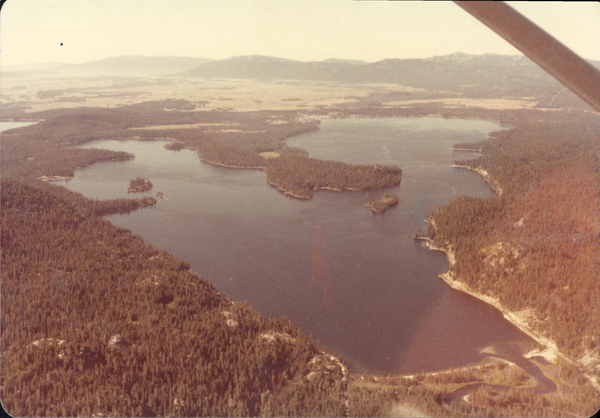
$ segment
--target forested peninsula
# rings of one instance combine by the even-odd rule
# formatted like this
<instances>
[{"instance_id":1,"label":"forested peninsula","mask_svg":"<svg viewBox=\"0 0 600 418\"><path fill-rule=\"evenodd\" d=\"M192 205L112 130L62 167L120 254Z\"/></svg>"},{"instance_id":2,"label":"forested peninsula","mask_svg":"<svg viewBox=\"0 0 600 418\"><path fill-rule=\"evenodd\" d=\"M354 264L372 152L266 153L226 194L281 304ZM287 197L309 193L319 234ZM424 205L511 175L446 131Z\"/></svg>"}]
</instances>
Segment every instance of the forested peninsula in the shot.
<instances>
[{"instance_id":1,"label":"forested peninsula","mask_svg":"<svg viewBox=\"0 0 600 418\"><path fill-rule=\"evenodd\" d=\"M50 120L23 130L19 137L19 147L14 147L9 139L7 153L14 160L6 163L8 172L30 177L35 172L42 172L47 176L72 176L75 169L100 161L129 159L130 155L99 150L87 151L71 148L54 148L61 145L75 145L97 139L112 138L133 138L143 140L170 138L175 144L167 148L175 151L184 147L196 150L202 161L232 168L258 168L266 171L267 181L289 196L306 199L311 198L316 190L369 190L397 186L401 183L401 171L400 167L356 165L310 158L306 152L286 146L284 140L290 136L318 129L318 120L313 119L305 121L299 119L296 112L195 112L166 112L162 109L185 110L190 104L185 101L168 100L128 106L118 109L85 109L42 112L36 116L42 119L52 115ZM51 152L62 164L43 166L45 158L39 152ZM48 148L42 151L37 148L37 143L42 137ZM260 154L271 153L276 158L266 158ZM204 124L212 129L192 128ZM189 129L173 129L187 125L193 127ZM233 129L214 129L223 125ZM94 126L94 131L89 131L89 125ZM10 139L10 133L5 135Z\"/></svg>"}]
</instances>

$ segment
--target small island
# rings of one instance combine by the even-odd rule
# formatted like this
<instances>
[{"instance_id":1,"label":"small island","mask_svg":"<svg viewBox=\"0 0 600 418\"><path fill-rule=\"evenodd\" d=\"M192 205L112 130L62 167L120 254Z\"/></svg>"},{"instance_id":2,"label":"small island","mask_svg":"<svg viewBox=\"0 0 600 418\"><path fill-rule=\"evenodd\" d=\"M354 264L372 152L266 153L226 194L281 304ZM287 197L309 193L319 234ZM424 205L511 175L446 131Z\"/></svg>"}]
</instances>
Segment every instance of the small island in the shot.
<instances>
[{"instance_id":1,"label":"small island","mask_svg":"<svg viewBox=\"0 0 600 418\"><path fill-rule=\"evenodd\" d=\"M173 141L164 145L164 148L168 150L177 151L181 150L185 148L183 144L181 142L177 142Z\"/></svg>"},{"instance_id":2,"label":"small island","mask_svg":"<svg viewBox=\"0 0 600 418\"><path fill-rule=\"evenodd\" d=\"M369 195L366 206L370 208L375 213L380 213L384 212L388 208L397 205L399 200L398 196L394 194L389 194L385 193L384 196L377 200L371 199Z\"/></svg>"},{"instance_id":3,"label":"small island","mask_svg":"<svg viewBox=\"0 0 600 418\"><path fill-rule=\"evenodd\" d=\"M151 182L147 179L146 179L139 177L135 178L137 179L130 180L129 187L127 190L128 193L135 192L142 192L151 190L153 186Z\"/></svg>"}]
</instances>

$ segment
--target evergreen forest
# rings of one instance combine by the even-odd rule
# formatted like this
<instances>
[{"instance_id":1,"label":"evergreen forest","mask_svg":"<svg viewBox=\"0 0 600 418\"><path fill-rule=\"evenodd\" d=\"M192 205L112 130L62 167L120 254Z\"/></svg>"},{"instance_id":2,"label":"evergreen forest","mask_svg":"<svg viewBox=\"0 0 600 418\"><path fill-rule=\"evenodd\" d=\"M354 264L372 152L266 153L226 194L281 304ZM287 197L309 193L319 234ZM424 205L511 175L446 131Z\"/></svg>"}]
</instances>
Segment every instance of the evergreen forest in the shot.
<instances>
[{"instance_id":1,"label":"evergreen forest","mask_svg":"<svg viewBox=\"0 0 600 418\"><path fill-rule=\"evenodd\" d=\"M133 155L97 149L82 150L70 146L107 138L172 139L171 149L194 148L202 160L231 167L264 169L267 181L289 195L309 199L317 189L370 190L400 184L402 173L399 167L352 165L318 160L284 143L290 136L318 129L323 109L314 110L309 119L295 111L193 111L194 106L184 100L167 100L107 108L71 108L28 113L13 111L3 117L37 119L40 123L2 133L1 241L2 257L0 398L5 409L14 416L397 416L547 416L592 415L599 406L600 266L600 117L584 109L500 110L419 105L393 108L364 105L336 109L335 117L431 116L491 119L513 127L473 146L481 152L479 158L455 164L482 172L498 192L494 199L457 198L428 216L429 230L418 235L452 255L449 277L475 293L496 299L501 306L517 315L539 340L539 351L550 348L558 354L555 362L538 364L555 389L540 394L540 381L515 365L496 360L455 370L409 376L380 376L351 374L344 360L327 352L286 318L266 318L242 301L232 301L167 251L150 246L129 231L110 224L102 215L129 212L157 203L153 198L92 200L51 183L52 178L71 177L76 170L97 162L133 159ZM470 391L469 402L452 395L461 390ZM168 128L179 125L195 125L187 129Z\"/></svg>"}]
</instances>

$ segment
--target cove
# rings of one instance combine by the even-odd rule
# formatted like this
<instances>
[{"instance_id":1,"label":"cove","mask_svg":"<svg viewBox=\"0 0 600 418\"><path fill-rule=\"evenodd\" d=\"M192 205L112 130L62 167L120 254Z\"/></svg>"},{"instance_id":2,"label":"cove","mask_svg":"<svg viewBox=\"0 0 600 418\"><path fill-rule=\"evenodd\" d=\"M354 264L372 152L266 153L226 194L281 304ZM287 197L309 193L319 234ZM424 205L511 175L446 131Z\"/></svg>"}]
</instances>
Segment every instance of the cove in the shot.
<instances>
[{"instance_id":1,"label":"cove","mask_svg":"<svg viewBox=\"0 0 600 418\"><path fill-rule=\"evenodd\" d=\"M171 251L233 300L246 300L264 315L288 318L323 345L348 359L351 371L408 374L458 367L482 360L484 348L497 343L521 346L532 343L531 339L503 318L497 309L449 287L437 276L449 269L444 253L429 250L411 236L417 229L424 228L426 215L460 194L491 199L495 193L477 173L451 167L455 158L466 158L464 153L453 157L452 144L459 142L472 142L485 139L490 131L502 129L499 125L485 121L425 118L323 120L320 130L289 139L287 144L307 150L312 157L364 164L395 164L403 168L402 186L372 192L373 197L388 191L399 195L399 205L383 214L374 214L365 207L366 192L319 191L308 201L289 198L267 184L264 171L230 169L202 163L193 150L168 151L162 146L168 141L96 141L84 147L129 151L137 156L133 161L100 163L76 172L74 179L59 183L92 198L127 197L128 180L139 176L149 179L155 186L150 193L163 192L164 198L156 207L108 218L113 224L130 229L154 246Z\"/></svg>"}]
</instances>

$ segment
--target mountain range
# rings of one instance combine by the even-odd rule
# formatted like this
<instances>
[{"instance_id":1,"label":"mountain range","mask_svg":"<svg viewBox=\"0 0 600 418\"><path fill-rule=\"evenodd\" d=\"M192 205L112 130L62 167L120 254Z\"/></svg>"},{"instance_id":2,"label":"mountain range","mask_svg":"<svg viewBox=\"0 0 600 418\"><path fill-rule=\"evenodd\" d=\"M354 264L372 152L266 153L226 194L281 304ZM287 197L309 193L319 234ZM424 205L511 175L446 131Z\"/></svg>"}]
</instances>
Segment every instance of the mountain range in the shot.
<instances>
[{"instance_id":1,"label":"mountain range","mask_svg":"<svg viewBox=\"0 0 600 418\"><path fill-rule=\"evenodd\" d=\"M107 76L175 76L205 78L253 79L263 81L290 80L320 82L333 82L349 84L373 84L377 83L392 84L439 91L463 91L475 96L489 97L501 95L527 96L543 90L549 94L555 94L563 87L525 56L512 56L492 54L474 55L456 53L424 59L387 59L373 63L357 60L331 59L318 62L308 62L258 55L239 56L218 60L213 60L189 57L129 56L114 57L78 64L66 64L56 63L3 69L2 76L18 75L16 71L45 72L54 73L59 72ZM600 69L600 61L590 61L594 65Z\"/></svg>"},{"instance_id":2,"label":"mountain range","mask_svg":"<svg viewBox=\"0 0 600 418\"><path fill-rule=\"evenodd\" d=\"M469 90L472 95L487 95L495 89L505 94L522 94L532 89L546 88L557 89L560 84L525 56L508 56L491 54L483 55L471 55L456 53L451 55L420 59L388 59L372 63L338 60L328 60L320 62L305 62L255 55L234 57L222 60L206 62L178 75L202 78L220 78L253 79L266 81L281 80L293 80L358 84L373 84L377 83L392 84L441 91L451 89ZM478 86L486 86L486 93L478 92Z\"/></svg>"}]
</instances>

